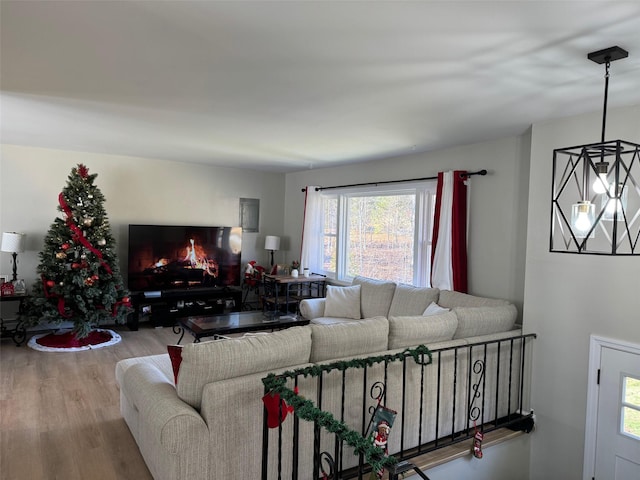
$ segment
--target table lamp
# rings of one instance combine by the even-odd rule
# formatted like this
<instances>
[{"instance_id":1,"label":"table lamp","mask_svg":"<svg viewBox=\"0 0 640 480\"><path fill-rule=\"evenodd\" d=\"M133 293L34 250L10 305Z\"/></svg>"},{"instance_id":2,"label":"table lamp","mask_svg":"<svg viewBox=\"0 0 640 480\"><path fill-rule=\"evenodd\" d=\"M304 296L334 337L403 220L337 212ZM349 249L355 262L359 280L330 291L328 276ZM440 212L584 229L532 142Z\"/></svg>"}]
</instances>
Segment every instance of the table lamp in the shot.
<instances>
[{"instance_id":1,"label":"table lamp","mask_svg":"<svg viewBox=\"0 0 640 480\"><path fill-rule=\"evenodd\" d=\"M25 234L13 232L2 232L2 240L0 248L1 252L7 252L12 253L13 261L13 281L17 281L17 254L24 252Z\"/></svg>"},{"instance_id":2,"label":"table lamp","mask_svg":"<svg viewBox=\"0 0 640 480\"><path fill-rule=\"evenodd\" d=\"M265 249L270 251L271 255L271 265L273 268L274 262L274 252L279 250L280 242L280 237L276 236L265 236Z\"/></svg>"}]
</instances>

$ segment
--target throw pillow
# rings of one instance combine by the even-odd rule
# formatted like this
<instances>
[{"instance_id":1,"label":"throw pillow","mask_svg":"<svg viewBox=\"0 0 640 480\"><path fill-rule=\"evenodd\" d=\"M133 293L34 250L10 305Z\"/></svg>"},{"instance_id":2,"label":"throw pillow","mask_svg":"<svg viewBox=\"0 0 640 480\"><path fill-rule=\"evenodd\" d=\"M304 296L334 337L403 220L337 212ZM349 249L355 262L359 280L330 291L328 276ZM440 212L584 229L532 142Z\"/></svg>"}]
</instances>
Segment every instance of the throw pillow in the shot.
<instances>
[{"instance_id":1,"label":"throw pillow","mask_svg":"<svg viewBox=\"0 0 640 480\"><path fill-rule=\"evenodd\" d=\"M182 360L182 350L183 346L179 345L168 345L167 348L169 356L171 361L174 377L174 382L177 386L179 370Z\"/></svg>"},{"instance_id":2,"label":"throw pillow","mask_svg":"<svg viewBox=\"0 0 640 480\"><path fill-rule=\"evenodd\" d=\"M440 306L436 303L432 301L424 311L422 315L425 316L438 315L436 314L445 313L451 310Z\"/></svg>"},{"instance_id":3,"label":"throw pillow","mask_svg":"<svg viewBox=\"0 0 640 480\"><path fill-rule=\"evenodd\" d=\"M361 289L360 285L346 287L332 286L327 286L324 317L336 317L352 319L360 319L360 301Z\"/></svg>"}]
</instances>

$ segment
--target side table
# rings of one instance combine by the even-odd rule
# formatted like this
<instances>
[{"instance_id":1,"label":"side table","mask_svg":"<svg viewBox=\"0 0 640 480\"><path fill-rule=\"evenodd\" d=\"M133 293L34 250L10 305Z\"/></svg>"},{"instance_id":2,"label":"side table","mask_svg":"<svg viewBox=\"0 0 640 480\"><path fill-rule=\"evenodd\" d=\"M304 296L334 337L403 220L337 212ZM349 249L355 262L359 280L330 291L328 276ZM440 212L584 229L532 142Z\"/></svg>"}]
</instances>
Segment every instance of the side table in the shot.
<instances>
[{"instance_id":1,"label":"side table","mask_svg":"<svg viewBox=\"0 0 640 480\"><path fill-rule=\"evenodd\" d=\"M19 302L17 313L18 317L15 321L15 326L10 327L5 325L5 321L0 315L0 338L12 338L16 346L20 346L26 339L26 328L20 314L24 313L23 312L24 301L28 298L28 295L11 295L7 296L0 296L0 302Z\"/></svg>"}]
</instances>

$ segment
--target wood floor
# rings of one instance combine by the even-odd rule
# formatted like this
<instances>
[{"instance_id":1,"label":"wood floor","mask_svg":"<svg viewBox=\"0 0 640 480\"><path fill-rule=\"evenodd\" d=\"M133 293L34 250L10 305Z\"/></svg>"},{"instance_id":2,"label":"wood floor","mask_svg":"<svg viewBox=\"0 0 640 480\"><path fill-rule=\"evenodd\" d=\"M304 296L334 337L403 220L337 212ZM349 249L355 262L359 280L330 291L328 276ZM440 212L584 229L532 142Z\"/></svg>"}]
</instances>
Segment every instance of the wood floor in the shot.
<instances>
[{"instance_id":1,"label":"wood floor","mask_svg":"<svg viewBox=\"0 0 640 480\"><path fill-rule=\"evenodd\" d=\"M122 326L110 327L123 337L119 344L101 349L70 353L58 353L38 352L26 346L16 347L10 339L3 339L0 348L0 480L60 479L71 480L152 479L135 442L119 412L119 391L115 381L115 363L121 359L166 352L166 345L175 343L179 337L169 328L154 328L142 326L139 331L133 332Z\"/></svg>"}]
</instances>

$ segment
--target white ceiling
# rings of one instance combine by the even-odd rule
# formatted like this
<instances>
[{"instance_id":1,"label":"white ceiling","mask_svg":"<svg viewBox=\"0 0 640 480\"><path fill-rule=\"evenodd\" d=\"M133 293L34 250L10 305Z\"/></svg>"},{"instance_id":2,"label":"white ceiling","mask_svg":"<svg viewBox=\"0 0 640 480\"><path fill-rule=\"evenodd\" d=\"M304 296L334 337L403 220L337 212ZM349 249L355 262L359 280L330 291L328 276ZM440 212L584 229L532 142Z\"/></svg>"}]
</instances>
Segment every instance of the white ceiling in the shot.
<instances>
[{"instance_id":1,"label":"white ceiling","mask_svg":"<svg viewBox=\"0 0 640 480\"><path fill-rule=\"evenodd\" d=\"M533 122L602 109L605 67L586 60L586 53L619 44L630 52L629 58L612 63L608 106L640 104L640 1L289 1L2 1L0 5L1 33L1 139L4 143L155 158L285 172L362 161L494 139L524 132ZM599 141L600 125L594 125L594 141Z\"/></svg>"}]
</instances>

